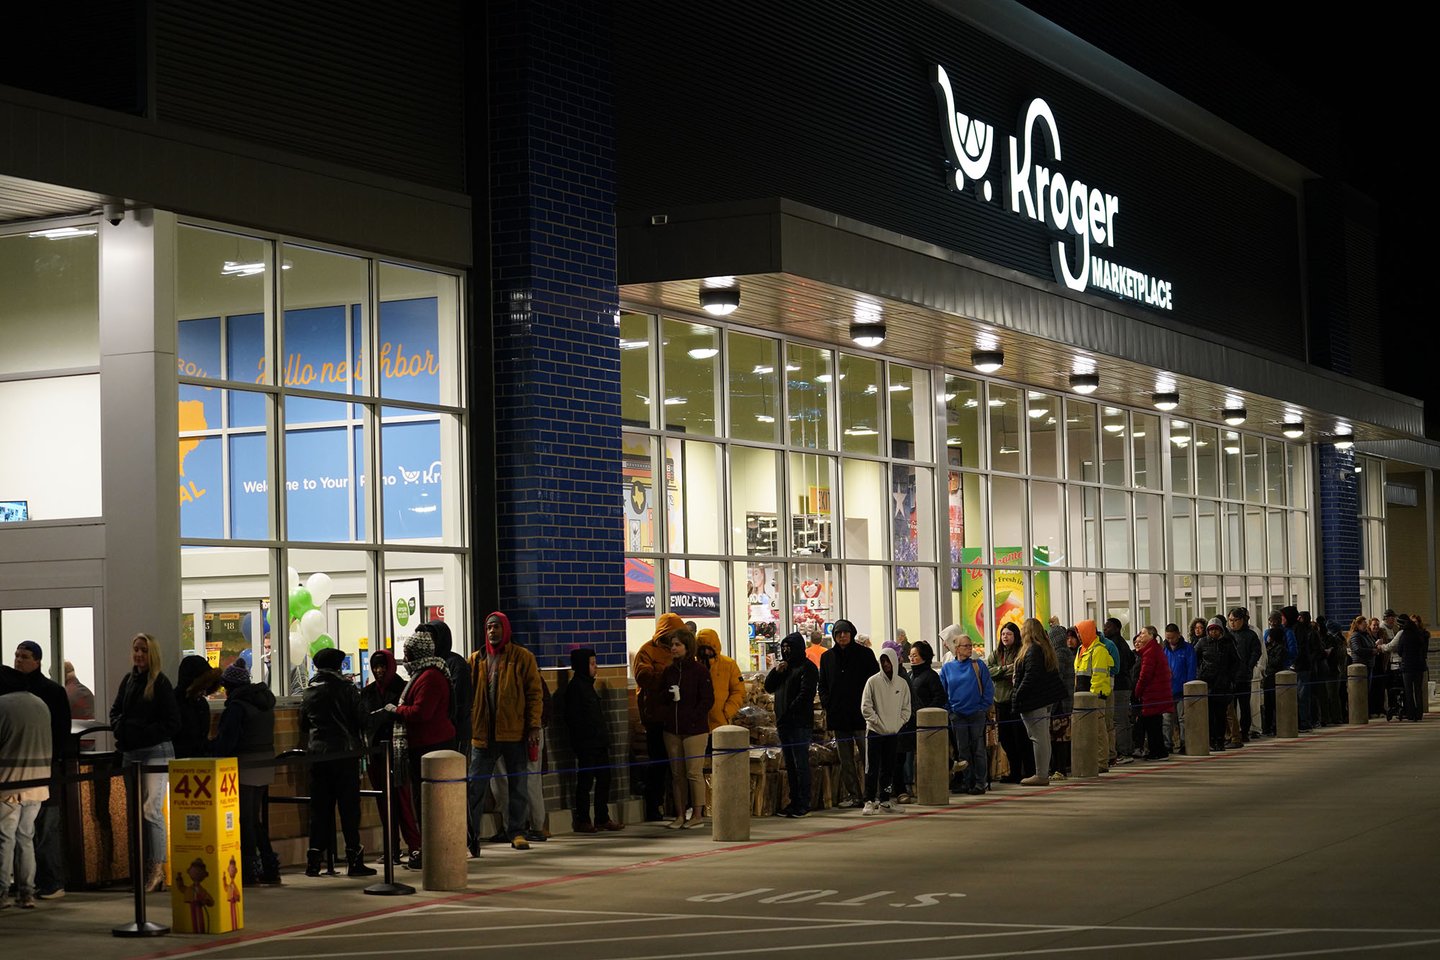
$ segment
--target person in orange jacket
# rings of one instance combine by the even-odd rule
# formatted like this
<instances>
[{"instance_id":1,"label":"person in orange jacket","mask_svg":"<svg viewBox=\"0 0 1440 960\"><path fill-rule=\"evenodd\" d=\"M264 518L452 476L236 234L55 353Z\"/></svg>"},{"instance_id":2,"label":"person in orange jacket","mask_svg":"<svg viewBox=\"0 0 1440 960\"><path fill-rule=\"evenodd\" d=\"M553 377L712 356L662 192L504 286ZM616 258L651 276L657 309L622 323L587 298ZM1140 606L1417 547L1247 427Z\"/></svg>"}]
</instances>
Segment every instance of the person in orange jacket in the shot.
<instances>
[{"instance_id":1,"label":"person in orange jacket","mask_svg":"<svg viewBox=\"0 0 1440 960\"><path fill-rule=\"evenodd\" d=\"M739 667L736 661L720 652L720 640L717 632L709 628L703 628L697 632L697 657L708 668L714 691L714 701L708 715L708 726L711 733L719 726L732 723L744 701L745 690Z\"/></svg>"},{"instance_id":2,"label":"person in orange jacket","mask_svg":"<svg viewBox=\"0 0 1440 960\"><path fill-rule=\"evenodd\" d=\"M637 704L640 719L646 731L647 755L652 762L644 768L644 815L646 821L664 820L662 805L668 782L668 762L663 736L663 723L667 706L672 702L664 681L664 676L673 659L670 649L671 636L688 629L684 621L678 614L666 613L658 617L652 639L642 646L633 659L632 668L637 686Z\"/></svg>"}]
</instances>

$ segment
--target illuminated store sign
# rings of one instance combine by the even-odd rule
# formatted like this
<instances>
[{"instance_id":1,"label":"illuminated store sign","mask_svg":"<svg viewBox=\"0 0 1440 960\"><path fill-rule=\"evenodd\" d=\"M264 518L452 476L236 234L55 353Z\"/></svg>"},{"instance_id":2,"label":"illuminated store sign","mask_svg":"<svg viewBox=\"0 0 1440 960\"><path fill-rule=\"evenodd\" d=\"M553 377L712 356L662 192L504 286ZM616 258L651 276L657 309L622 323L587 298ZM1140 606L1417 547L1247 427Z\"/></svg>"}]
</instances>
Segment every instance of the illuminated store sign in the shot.
<instances>
[{"instance_id":1,"label":"illuminated store sign","mask_svg":"<svg viewBox=\"0 0 1440 960\"><path fill-rule=\"evenodd\" d=\"M1121 198L1044 165L1063 161L1057 122L1049 105L1039 97L1029 102L1021 121L1022 139L1008 136L1008 154L1002 166L1001 200L1013 214L1044 223L1052 231L1073 236L1074 241L1054 240L1050 250L1055 279L1074 291L1096 290L1159 309L1173 310L1171 283L1111 261L1100 253L1115 246ZM943 66L935 65L932 80L937 95L946 151L954 168L949 185L954 192L964 192L968 182L978 201L996 202L995 189L990 178L995 136L994 126L958 111L952 84ZM1036 152L1036 133L1040 134L1040 153Z\"/></svg>"}]
</instances>

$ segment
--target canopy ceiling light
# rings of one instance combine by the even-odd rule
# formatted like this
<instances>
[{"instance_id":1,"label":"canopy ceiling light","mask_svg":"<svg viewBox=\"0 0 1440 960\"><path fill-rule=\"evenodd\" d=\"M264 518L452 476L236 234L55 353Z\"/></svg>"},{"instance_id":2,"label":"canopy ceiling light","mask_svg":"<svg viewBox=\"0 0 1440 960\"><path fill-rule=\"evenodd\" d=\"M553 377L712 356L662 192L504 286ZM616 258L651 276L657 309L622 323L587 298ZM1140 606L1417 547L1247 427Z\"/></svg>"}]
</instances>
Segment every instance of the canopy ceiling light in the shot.
<instances>
[{"instance_id":1,"label":"canopy ceiling light","mask_svg":"<svg viewBox=\"0 0 1440 960\"><path fill-rule=\"evenodd\" d=\"M998 350L977 350L972 352L972 365L975 370L982 373L992 373L1000 369L1004 362L1004 351Z\"/></svg>"},{"instance_id":2,"label":"canopy ceiling light","mask_svg":"<svg viewBox=\"0 0 1440 960\"><path fill-rule=\"evenodd\" d=\"M707 288L699 290L699 301L703 309L715 316L725 316L736 311L740 303L740 292L737 286L726 288Z\"/></svg>"},{"instance_id":3,"label":"canopy ceiling light","mask_svg":"<svg viewBox=\"0 0 1440 960\"><path fill-rule=\"evenodd\" d=\"M1302 419L1297 416L1292 416L1284 421L1282 428L1282 432L1285 437L1292 439L1297 439L1303 436L1304 432L1304 424Z\"/></svg>"},{"instance_id":4,"label":"canopy ceiling light","mask_svg":"<svg viewBox=\"0 0 1440 960\"><path fill-rule=\"evenodd\" d=\"M864 348L874 348L884 342L887 333L885 323L851 323L850 328L850 338L857 345Z\"/></svg>"},{"instance_id":5,"label":"canopy ceiling light","mask_svg":"<svg viewBox=\"0 0 1440 960\"><path fill-rule=\"evenodd\" d=\"M1179 398L1178 392L1170 391L1165 392L1157 392L1152 395L1152 403L1155 408L1167 412L1173 410L1178 406Z\"/></svg>"},{"instance_id":6,"label":"canopy ceiling light","mask_svg":"<svg viewBox=\"0 0 1440 960\"><path fill-rule=\"evenodd\" d=\"M1346 450L1353 448L1353 432L1351 428L1347 426L1342 426L1337 429L1334 443L1335 449Z\"/></svg>"},{"instance_id":7,"label":"canopy ceiling light","mask_svg":"<svg viewBox=\"0 0 1440 960\"><path fill-rule=\"evenodd\" d=\"M1230 426L1238 426L1246 422L1248 412L1244 406L1232 406L1224 409L1222 416L1224 423Z\"/></svg>"},{"instance_id":8,"label":"canopy ceiling light","mask_svg":"<svg viewBox=\"0 0 1440 960\"><path fill-rule=\"evenodd\" d=\"M1070 377L1070 386L1074 392L1084 395L1093 394L1099 387L1099 374L1093 373L1073 373Z\"/></svg>"}]
</instances>

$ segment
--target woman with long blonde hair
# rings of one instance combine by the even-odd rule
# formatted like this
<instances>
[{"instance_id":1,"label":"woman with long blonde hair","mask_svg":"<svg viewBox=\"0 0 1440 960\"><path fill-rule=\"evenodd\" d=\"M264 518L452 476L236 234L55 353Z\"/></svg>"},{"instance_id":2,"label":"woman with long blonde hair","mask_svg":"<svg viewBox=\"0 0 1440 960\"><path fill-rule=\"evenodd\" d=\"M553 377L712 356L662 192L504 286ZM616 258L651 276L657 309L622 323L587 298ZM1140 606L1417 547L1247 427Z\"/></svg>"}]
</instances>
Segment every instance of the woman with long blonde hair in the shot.
<instances>
[{"instance_id":1,"label":"woman with long blonde hair","mask_svg":"<svg viewBox=\"0 0 1440 960\"><path fill-rule=\"evenodd\" d=\"M173 739L180 727L180 717L172 685L164 674L160 645L154 637L139 632L131 640L132 670L123 678L108 717L117 746L126 765L139 761L147 765L162 764L174 756ZM167 774L147 772L143 776L142 814L144 821L145 887L148 892L164 891L165 885L164 864L167 858L165 811Z\"/></svg>"},{"instance_id":2,"label":"woman with long blonde hair","mask_svg":"<svg viewBox=\"0 0 1440 960\"><path fill-rule=\"evenodd\" d=\"M1064 699L1065 691L1060 675L1055 652L1045 629L1038 619L1031 618L1024 621L1020 631L1021 645L1015 660L1012 699L1013 711L1019 715L1031 743L1034 760L1033 773L1020 781L1024 786L1048 786L1051 754L1050 731L1050 714L1053 706Z\"/></svg>"}]
</instances>

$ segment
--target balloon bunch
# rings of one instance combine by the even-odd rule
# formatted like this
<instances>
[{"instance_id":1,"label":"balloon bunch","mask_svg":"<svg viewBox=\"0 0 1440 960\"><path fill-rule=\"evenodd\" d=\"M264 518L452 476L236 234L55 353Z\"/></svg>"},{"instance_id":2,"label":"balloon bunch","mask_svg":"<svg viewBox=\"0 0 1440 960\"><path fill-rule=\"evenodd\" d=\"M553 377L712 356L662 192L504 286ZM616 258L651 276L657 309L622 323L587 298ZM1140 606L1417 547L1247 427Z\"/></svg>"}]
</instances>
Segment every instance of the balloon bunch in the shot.
<instances>
[{"instance_id":1,"label":"balloon bunch","mask_svg":"<svg viewBox=\"0 0 1440 960\"><path fill-rule=\"evenodd\" d=\"M297 632L308 647L308 653L312 657L320 650L337 646L334 639L329 635L325 615L321 609L331 595L333 587L331 579L327 574L320 572L312 574L302 585L298 571L288 567L289 583L288 609L292 636Z\"/></svg>"}]
</instances>

